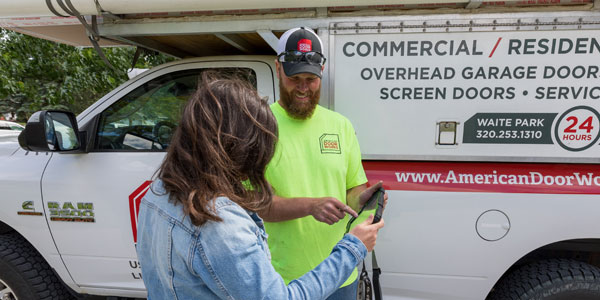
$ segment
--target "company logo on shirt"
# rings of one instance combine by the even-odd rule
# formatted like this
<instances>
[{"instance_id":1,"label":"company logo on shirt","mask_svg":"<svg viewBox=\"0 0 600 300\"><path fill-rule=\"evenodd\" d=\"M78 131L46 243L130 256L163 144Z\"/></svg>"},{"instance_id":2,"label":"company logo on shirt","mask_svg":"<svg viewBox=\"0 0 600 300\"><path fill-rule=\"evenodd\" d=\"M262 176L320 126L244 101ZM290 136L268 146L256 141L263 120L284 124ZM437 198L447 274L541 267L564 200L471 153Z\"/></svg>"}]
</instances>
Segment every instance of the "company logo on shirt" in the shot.
<instances>
[{"instance_id":1,"label":"company logo on shirt","mask_svg":"<svg viewBox=\"0 0 600 300\"><path fill-rule=\"evenodd\" d=\"M339 136L338 134L323 134L319 139L320 145L320 149L322 154L341 154L341 149L340 145Z\"/></svg>"}]
</instances>

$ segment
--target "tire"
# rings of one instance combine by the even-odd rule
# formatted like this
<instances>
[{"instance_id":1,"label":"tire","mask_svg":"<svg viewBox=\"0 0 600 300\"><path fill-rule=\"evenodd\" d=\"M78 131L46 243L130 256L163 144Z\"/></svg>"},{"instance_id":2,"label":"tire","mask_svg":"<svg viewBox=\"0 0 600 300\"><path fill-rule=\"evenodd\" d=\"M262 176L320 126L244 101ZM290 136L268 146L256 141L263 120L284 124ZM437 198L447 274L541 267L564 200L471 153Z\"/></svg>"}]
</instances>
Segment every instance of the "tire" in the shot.
<instances>
[{"instance_id":1,"label":"tire","mask_svg":"<svg viewBox=\"0 0 600 300\"><path fill-rule=\"evenodd\" d=\"M527 299L560 300L595 300L600 299L600 268L579 261L564 259L553 259L536 262L526 265L514 271L501 281L497 285L492 291L487 299L490 300L523 300Z\"/></svg>"},{"instance_id":2,"label":"tire","mask_svg":"<svg viewBox=\"0 0 600 300\"><path fill-rule=\"evenodd\" d=\"M26 300L75 299L54 273L48 264L31 244L15 232L0 235L0 300L3 296L7 299L14 300Z\"/></svg>"}]
</instances>

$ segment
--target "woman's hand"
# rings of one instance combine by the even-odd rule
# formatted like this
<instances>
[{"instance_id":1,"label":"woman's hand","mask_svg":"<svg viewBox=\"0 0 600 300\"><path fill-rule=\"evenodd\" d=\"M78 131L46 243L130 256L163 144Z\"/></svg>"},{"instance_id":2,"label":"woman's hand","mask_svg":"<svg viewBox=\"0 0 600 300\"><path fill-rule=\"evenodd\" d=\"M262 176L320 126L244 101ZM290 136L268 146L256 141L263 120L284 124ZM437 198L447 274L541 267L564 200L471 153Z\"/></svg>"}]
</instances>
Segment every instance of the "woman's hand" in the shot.
<instances>
[{"instance_id":1,"label":"woman's hand","mask_svg":"<svg viewBox=\"0 0 600 300\"><path fill-rule=\"evenodd\" d=\"M349 233L354 235L361 240L366 247L368 252L372 251L376 243L377 235L378 231L384 226L384 221L382 218L378 223L372 224L374 216L371 214L365 221L359 224L352 229Z\"/></svg>"}]
</instances>

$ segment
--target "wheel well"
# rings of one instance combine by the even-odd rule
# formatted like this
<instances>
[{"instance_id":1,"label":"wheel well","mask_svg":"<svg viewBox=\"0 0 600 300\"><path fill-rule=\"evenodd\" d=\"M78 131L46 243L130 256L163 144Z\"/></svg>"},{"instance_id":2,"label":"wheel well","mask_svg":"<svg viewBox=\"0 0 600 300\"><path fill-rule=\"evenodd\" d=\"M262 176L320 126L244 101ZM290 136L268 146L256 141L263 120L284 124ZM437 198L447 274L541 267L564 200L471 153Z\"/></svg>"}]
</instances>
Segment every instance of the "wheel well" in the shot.
<instances>
[{"instance_id":1,"label":"wheel well","mask_svg":"<svg viewBox=\"0 0 600 300\"><path fill-rule=\"evenodd\" d=\"M8 225L0 221L0 234L3 234L8 233L14 231L14 229Z\"/></svg>"},{"instance_id":2,"label":"wheel well","mask_svg":"<svg viewBox=\"0 0 600 300\"><path fill-rule=\"evenodd\" d=\"M520 267L531 263L537 261L555 258L571 259L590 264L600 268L600 239L573 239L549 244L532 251L524 256L516 262L499 278L494 287L495 287L507 276Z\"/></svg>"},{"instance_id":3,"label":"wheel well","mask_svg":"<svg viewBox=\"0 0 600 300\"><path fill-rule=\"evenodd\" d=\"M43 261L46 265L47 263L36 248L22 235L20 233L10 226L1 221L0 222L0 235L9 234L14 233L15 236L22 238L24 242L27 246L31 248L33 252L39 256ZM62 287L63 287L67 290L69 295L74 297L76 299L84 299L82 295L80 295L65 283L53 267L49 266L49 269L52 273L57 279L60 283ZM94 297L89 299L95 299Z\"/></svg>"},{"instance_id":4,"label":"wheel well","mask_svg":"<svg viewBox=\"0 0 600 300\"><path fill-rule=\"evenodd\" d=\"M578 239L574 240L569 240L558 242L544 246L533 251L526 255L514 264L511 268L520 266L528 263L532 261L536 261L544 259L555 258L564 258L577 260L600 267L600 239Z\"/></svg>"}]
</instances>

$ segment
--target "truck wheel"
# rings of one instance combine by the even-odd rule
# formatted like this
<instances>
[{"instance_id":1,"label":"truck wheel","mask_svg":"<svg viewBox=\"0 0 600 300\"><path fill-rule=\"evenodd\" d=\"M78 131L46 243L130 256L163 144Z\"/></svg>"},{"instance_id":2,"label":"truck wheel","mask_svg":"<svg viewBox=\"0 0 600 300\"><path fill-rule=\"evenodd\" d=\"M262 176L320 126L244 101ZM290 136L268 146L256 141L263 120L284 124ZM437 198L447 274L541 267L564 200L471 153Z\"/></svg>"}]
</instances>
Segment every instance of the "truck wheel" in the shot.
<instances>
[{"instance_id":1,"label":"truck wheel","mask_svg":"<svg viewBox=\"0 0 600 300\"><path fill-rule=\"evenodd\" d=\"M600 299L600 268L579 261L564 259L553 259L536 262L526 265L513 272L496 285L488 297L487 300L518 300L533 299L556 300L587 300Z\"/></svg>"},{"instance_id":2,"label":"truck wheel","mask_svg":"<svg viewBox=\"0 0 600 300\"><path fill-rule=\"evenodd\" d=\"M17 233L13 232L6 234L0 235L0 300L29 300L74 299L67 289L53 272L48 264L33 247L33 246Z\"/></svg>"}]
</instances>

